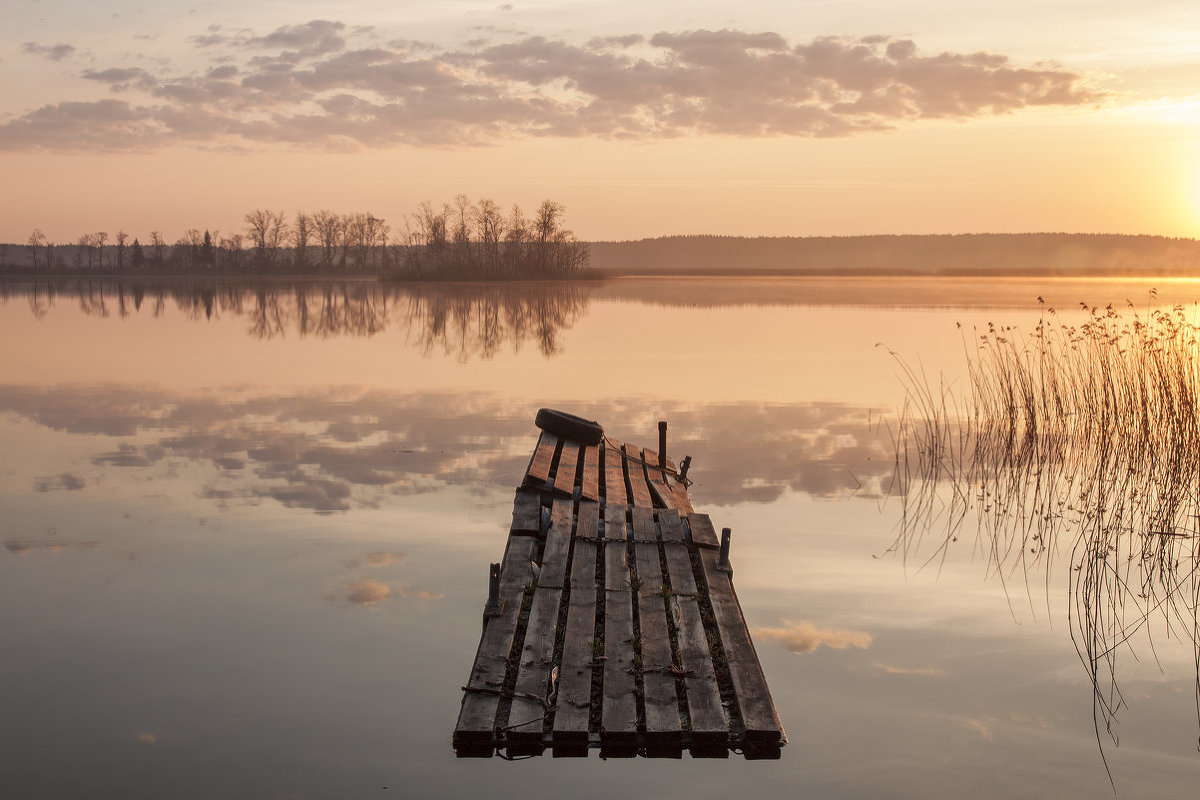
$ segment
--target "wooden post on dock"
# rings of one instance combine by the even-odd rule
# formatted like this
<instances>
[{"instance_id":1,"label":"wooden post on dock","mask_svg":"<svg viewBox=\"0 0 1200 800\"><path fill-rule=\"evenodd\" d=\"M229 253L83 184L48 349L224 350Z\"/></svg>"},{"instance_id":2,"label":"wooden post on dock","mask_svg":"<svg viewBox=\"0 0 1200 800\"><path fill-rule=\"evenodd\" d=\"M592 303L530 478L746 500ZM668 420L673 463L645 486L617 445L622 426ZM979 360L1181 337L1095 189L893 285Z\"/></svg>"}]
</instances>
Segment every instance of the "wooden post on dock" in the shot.
<instances>
[{"instance_id":1,"label":"wooden post on dock","mask_svg":"<svg viewBox=\"0 0 1200 800\"><path fill-rule=\"evenodd\" d=\"M667 444L666 440L667 430L667 421L658 421L659 436L658 459L658 464L660 468L665 468L667 463Z\"/></svg>"},{"instance_id":2,"label":"wooden post on dock","mask_svg":"<svg viewBox=\"0 0 1200 800\"><path fill-rule=\"evenodd\" d=\"M489 592L488 599L483 612L484 620L486 625L487 618L497 616L501 613L500 592L500 563L491 563L489 569Z\"/></svg>"},{"instance_id":3,"label":"wooden post on dock","mask_svg":"<svg viewBox=\"0 0 1200 800\"><path fill-rule=\"evenodd\" d=\"M731 529L727 527L722 529L719 557L718 564L718 569L732 573L732 567L729 561L729 557L731 538Z\"/></svg>"}]
</instances>

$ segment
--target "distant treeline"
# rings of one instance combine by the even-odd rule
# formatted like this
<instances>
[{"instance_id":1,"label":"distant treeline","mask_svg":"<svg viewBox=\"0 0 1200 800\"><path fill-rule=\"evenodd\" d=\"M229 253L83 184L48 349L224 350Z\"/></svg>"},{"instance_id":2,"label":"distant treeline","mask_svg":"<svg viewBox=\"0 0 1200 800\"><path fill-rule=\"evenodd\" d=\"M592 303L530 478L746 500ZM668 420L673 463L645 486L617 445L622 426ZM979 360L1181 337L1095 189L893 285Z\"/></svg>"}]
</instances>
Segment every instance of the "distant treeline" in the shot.
<instances>
[{"instance_id":1,"label":"distant treeline","mask_svg":"<svg viewBox=\"0 0 1200 800\"><path fill-rule=\"evenodd\" d=\"M592 242L590 266L597 272L623 274L705 273L712 274L792 273L821 275L924 274L1100 275L1131 272L1161 274L1194 273L1200 266L1200 240L1168 237L1095 234L1036 233L1023 234L906 235L754 238L715 236L676 236L625 242Z\"/></svg>"},{"instance_id":2,"label":"distant treeline","mask_svg":"<svg viewBox=\"0 0 1200 800\"><path fill-rule=\"evenodd\" d=\"M290 220L284 212L259 208L244 215L245 229L222 235L221 231L192 228L171 244L156 230L145 243L121 230L111 237L106 231L83 234L73 243L54 243L36 228L24 245L0 244L0 272L12 274L107 275L149 274L216 275L360 274L419 280L483 280L574 277L587 263L589 249L564 227L564 206L546 199L530 219L515 204L506 218L489 198L473 203L460 194L453 205L424 203L395 230L385 220L370 213L298 212Z\"/></svg>"},{"instance_id":3,"label":"distant treeline","mask_svg":"<svg viewBox=\"0 0 1200 800\"><path fill-rule=\"evenodd\" d=\"M245 215L246 229L225 235L217 231L190 229L171 245L155 230L145 244L119 231L114 238L103 232L83 235L74 244L55 244L36 229L24 245L0 244L0 273L79 275L162 274L249 276L295 275L366 276L425 281L462 280L555 279L594 274L1008 275L1023 276L1142 274L1149 275L1193 275L1200 267L1200 240L1154 236L1065 233L792 237L673 236L636 241L582 243L565 227L563 205L546 199L529 218L516 206L505 216L491 199L473 203L460 194L453 204L423 204L395 230L384 220L369 213L298 212L291 220L281 212L259 209Z\"/></svg>"}]
</instances>

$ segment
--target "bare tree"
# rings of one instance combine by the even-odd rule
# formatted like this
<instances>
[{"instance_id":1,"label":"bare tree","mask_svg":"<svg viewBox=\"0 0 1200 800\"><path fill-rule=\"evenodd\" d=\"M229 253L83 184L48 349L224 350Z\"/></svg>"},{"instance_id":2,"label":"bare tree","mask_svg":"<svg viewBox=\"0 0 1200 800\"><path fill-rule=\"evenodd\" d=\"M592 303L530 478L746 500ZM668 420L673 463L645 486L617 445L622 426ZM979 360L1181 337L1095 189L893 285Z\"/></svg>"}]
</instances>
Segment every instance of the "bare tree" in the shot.
<instances>
[{"instance_id":1,"label":"bare tree","mask_svg":"<svg viewBox=\"0 0 1200 800\"><path fill-rule=\"evenodd\" d=\"M261 266L273 264L280 247L286 239L289 228L283 213L262 209L257 209L245 215L246 229L256 250L256 261Z\"/></svg>"},{"instance_id":2,"label":"bare tree","mask_svg":"<svg viewBox=\"0 0 1200 800\"><path fill-rule=\"evenodd\" d=\"M165 252L166 244L159 231L151 231L150 246L152 250L151 263L156 269L160 269L164 266L165 260Z\"/></svg>"},{"instance_id":3,"label":"bare tree","mask_svg":"<svg viewBox=\"0 0 1200 800\"><path fill-rule=\"evenodd\" d=\"M234 233L229 236L220 239L220 246L222 262L223 267L229 269L238 269L242 266L244 250L243 251L244 238L241 233Z\"/></svg>"},{"instance_id":4,"label":"bare tree","mask_svg":"<svg viewBox=\"0 0 1200 800\"><path fill-rule=\"evenodd\" d=\"M474 224L479 237L480 251L480 258L483 268L483 278L490 279L496 277L501 269L502 255L500 246L504 235L504 220L496 203L489 199L485 198L479 201L474 210Z\"/></svg>"},{"instance_id":5,"label":"bare tree","mask_svg":"<svg viewBox=\"0 0 1200 800\"><path fill-rule=\"evenodd\" d=\"M322 210L313 215L312 219L322 250L322 264L327 270L333 266L334 254L339 243L339 238L342 228L339 216L331 211Z\"/></svg>"},{"instance_id":6,"label":"bare tree","mask_svg":"<svg viewBox=\"0 0 1200 800\"><path fill-rule=\"evenodd\" d=\"M109 236L107 232L100 231L93 234L93 243L96 249L97 260L97 264L100 269L103 269L104 260L103 257L103 248Z\"/></svg>"},{"instance_id":7,"label":"bare tree","mask_svg":"<svg viewBox=\"0 0 1200 800\"><path fill-rule=\"evenodd\" d=\"M78 239L76 245L76 250L74 256L74 268L81 271L86 257L88 269L90 269L92 260L91 249L91 234L83 234Z\"/></svg>"},{"instance_id":8,"label":"bare tree","mask_svg":"<svg viewBox=\"0 0 1200 800\"><path fill-rule=\"evenodd\" d=\"M27 246L30 252L31 264L32 268L36 270L39 262L38 257L38 247L47 246L47 241L45 236L39 228L35 228L27 240ZM50 255L47 251L45 264L48 268L50 264Z\"/></svg>"},{"instance_id":9,"label":"bare tree","mask_svg":"<svg viewBox=\"0 0 1200 800\"><path fill-rule=\"evenodd\" d=\"M118 273L124 268L124 257L128 235L124 230L119 230L116 236L116 266Z\"/></svg>"},{"instance_id":10,"label":"bare tree","mask_svg":"<svg viewBox=\"0 0 1200 800\"><path fill-rule=\"evenodd\" d=\"M514 204L507 225L507 231L505 236L504 263L505 272L510 276L517 274L525 264L530 232L527 219L518 205Z\"/></svg>"},{"instance_id":11,"label":"bare tree","mask_svg":"<svg viewBox=\"0 0 1200 800\"><path fill-rule=\"evenodd\" d=\"M300 269L306 269L308 265L308 257L307 253L308 245L313 233L314 221L313 217L303 212L298 211L295 216L292 231L292 242L295 249L295 266Z\"/></svg>"},{"instance_id":12,"label":"bare tree","mask_svg":"<svg viewBox=\"0 0 1200 800\"><path fill-rule=\"evenodd\" d=\"M453 247L453 260L458 270L471 275L474 271L474 261L472 252L470 224L473 220L475 215L474 210L466 194L460 194L456 196L453 210L454 214Z\"/></svg>"}]
</instances>

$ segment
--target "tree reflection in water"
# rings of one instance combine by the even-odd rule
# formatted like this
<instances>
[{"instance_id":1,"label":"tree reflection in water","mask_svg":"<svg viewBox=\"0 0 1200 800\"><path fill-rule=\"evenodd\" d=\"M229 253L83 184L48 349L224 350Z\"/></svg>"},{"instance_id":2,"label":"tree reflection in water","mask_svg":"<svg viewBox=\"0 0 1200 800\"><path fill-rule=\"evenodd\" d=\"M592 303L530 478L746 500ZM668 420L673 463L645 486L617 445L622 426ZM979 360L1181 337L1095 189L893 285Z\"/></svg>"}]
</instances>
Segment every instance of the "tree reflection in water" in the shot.
<instances>
[{"instance_id":1,"label":"tree reflection in water","mask_svg":"<svg viewBox=\"0 0 1200 800\"><path fill-rule=\"evenodd\" d=\"M978 550L986 553L988 570L1009 588L1041 574L1049 586L1056 556L1069 552L1069 629L1092 686L1096 737L1103 757L1102 729L1116 742L1116 719L1125 702L1116 676L1124 659L1155 651L1155 634L1190 642L1193 653L1195 698L1200 722L1200 409L1200 330L1180 307L1126 313L1083 306L1083 321L1071 326L1048 308L1033 333L989 326L967 349L970 395L960 400L945 385L933 386L899 357L908 393L896 436L896 478L892 489L902 503L902 522L892 550L906 558L939 565L974 518Z\"/></svg>"},{"instance_id":2,"label":"tree reflection in water","mask_svg":"<svg viewBox=\"0 0 1200 800\"><path fill-rule=\"evenodd\" d=\"M131 283L118 280L71 280L0 286L0 299L26 297L33 315L43 319L57 300L74 300L86 315L108 317L114 306L121 317L143 313L144 305L155 318L162 315L169 301L190 320L206 320L224 316L245 317L249 323L247 333L257 339L270 339L294 334L322 338L343 336L370 337L392 327L403 330L428 354L440 352L463 361L493 358L505 345L517 350L531 341L546 357L560 352L562 331L571 327L587 307L589 289L584 284L557 282L404 286L365 282L267 282L254 284L209 282Z\"/></svg>"}]
</instances>

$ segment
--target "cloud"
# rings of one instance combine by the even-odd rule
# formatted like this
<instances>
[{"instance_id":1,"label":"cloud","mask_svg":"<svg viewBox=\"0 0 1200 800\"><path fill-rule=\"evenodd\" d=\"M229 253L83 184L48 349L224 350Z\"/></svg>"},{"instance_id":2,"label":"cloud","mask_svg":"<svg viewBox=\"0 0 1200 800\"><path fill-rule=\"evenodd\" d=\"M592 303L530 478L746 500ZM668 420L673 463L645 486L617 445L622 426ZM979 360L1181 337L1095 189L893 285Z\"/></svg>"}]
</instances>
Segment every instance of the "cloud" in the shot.
<instances>
[{"instance_id":1,"label":"cloud","mask_svg":"<svg viewBox=\"0 0 1200 800\"><path fill-rule=\"evenodd\" d=\"M873 666L887 674L894 675L925 676L936 677L945 675L944 671L938 668L927 667L925 668L910 668L898 667L878 662Z\"/></svg>"},{"instance_id":2,"label":"cloud","mask_svg":"<svg viewBox=\"0 0 1200 800\"><path fill-rule=\"evenodd\" d=\"M784 627L775 628L759 627L753 628L753 636L759 639L777 641L788 651L796 654L813 652L823 645L835 649L867 649L874 638L868 632L838 629L821 628L808 621L794 622L784 619Z\"/></svg>"},{"instance_id":3,"label":"cloud","mask_svg":"<svg viewBox=\"0 0 1200 800\"><path fill-rule=\"evenodd\" d=\"M65 43L60 43L52 45L45 45L35 42L24 42L21 47L22 53L33 55L41 56L54 61L61 61L71 56L76 52L76 48L72 45Z\"/></svg>"},{"instance_id":4,"label":"cloud","mask_svg":"<svg viewBox=\"0 0 1200 800\"><path fill-rule=\"evenodd\" d=\"M34 478L34 491L41 493L60 490L67 491L74 491L84 489L87 484L86 480L70 473L63 473L57 476L39 477Z\"/></svg>"},{"instance_id":5,"label":"cloud","mask_svg":"<svg viewBox=\"0 0 1200 800\"><path fill-rule=\"evenodd\" d=\"M56 554L69 550L83 552L97 549L102 546L102 542L97 540L89 540L78 542L44 541L34 541L19 538L5 541L4 546L9 552L19 556L35 550L44 550Z\"/></svg>"},{"instance_id":6,"label":"cloud","mask_svg":"<svg viewBox=\"0 0 1200 800\"><path fill-rule=\"evenodd\" d=\"M266 36L249 38L245 43L246 47L267 49L286 48L295 48L286 52L286 58L305 58L339 51L347 45L341 33L345 28L344 23L321 20L314 20L300 25L282 26Z\"/></svg>"},{"instance_id":7,"label":"cloud","mask_svg":"<svg viewBox=\"0 0 1200 800\"><path fill-rule=\"evenodd\" d=\"M90 69L85 70L81 75L83 79L110 84L110 91L120 92L135 88L147 90L153 90L159 86L159 81L144 69L138 68L111 68L98 71Z\"/></svg>"},{"instance_id":8,"label":"cloud","mask_svg":"<svg viewBox=\"0 0 1200 800\"><path fill-rule=\"evenodd\" d=\"M189 40L214 61L194 75L153 75L138 68L86 71L83 80L108 82L113 91L141 91L145 102L119 105L58 100L0 125L0 150L143 151L184 143L249 147L272 143L312 149L487 145L501 138L553 137L649 140L703 135L753 137L838 137L885 131L917 120L977 118L1045 105L1068 106L1097 103L1104 95L1088 88L1080 74L1054 67L1024 67L995 52L923 54L913 40L882 36L862 38L828 37L793 43L774 31L703 30L610 36L582 43L521 34L501 44L477 41L455 48L362 45L376 35L369 29L348 31L341 21L315 20L259 35L213 27ZM44 46L27 43L39 55Z\"/></svg>"},{"instance_id":9,"label":"cloud","mask_svg":"<svg viewBox=\"0 0 1200 800\"><path fill-rule=\"evenodd\" d=\"M392 594L392 590L387 584L371 579L364 578L352 582L347 588L344 594L344 600L356 605L375 605L385 600Z\"/></svg>"}]
</instances>

